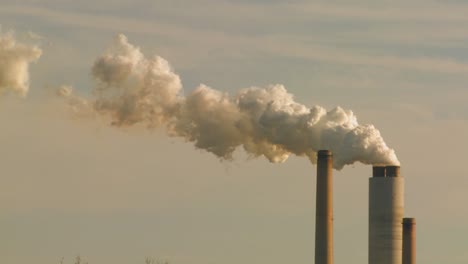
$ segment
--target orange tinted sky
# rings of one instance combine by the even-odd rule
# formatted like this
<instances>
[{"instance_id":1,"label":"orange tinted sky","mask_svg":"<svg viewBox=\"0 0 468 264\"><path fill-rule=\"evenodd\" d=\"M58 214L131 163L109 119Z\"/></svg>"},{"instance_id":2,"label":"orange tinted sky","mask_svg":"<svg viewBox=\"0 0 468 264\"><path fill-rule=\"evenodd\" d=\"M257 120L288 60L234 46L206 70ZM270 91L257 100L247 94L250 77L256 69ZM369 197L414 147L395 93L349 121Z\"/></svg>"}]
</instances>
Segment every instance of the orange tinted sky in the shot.
<instances>
[{"instance_id":1,"label":"orange tinted sky","mask_svg":"<svg viewBox=\"0 0 468 264\"><path fill-rule=\"evenodd\" d=\"M299 102L309 106L317 104L329 108L339 105L353 110L361 123L371 123L380 129L387 143L397 151L406 181L406 215L417 217L418 262L467 264L466 241L468 216L465 211L467 178L465 162L468 130L466 32L468 28L468 5L458 1L386 1L382 2L360 1L352 5L344 1L293 1L287 4L276 1L98 1L24 1L20 4L7 0L0 5L2 31L15 30L18 39L39 44L44 54L30 69L30 94L22 100L10 95L0 99L0 158L2 162L0 192L0 263L59 263L62 255L69 264L78 253L91 263L143 263L146 256L160 257L175 263L256 263L313 262L314 246L315 167L303 158L292 158L283 164L272 164L263 159L249 160L241 150L233 162L219 162L217 158L177 139L167 137L160 131L146 131L140 128L119 130L97 120L78 120L70 118L63 107L52 95L52 89L64 84L73 85L79 93L87 95L91 89L90 67L117 33L124 33L148 55L155 53L169 60L182 79L187 93L201 82L229 93L251 85L284 84ZM335 173L335 258L337 263L365 263L367 259L367 184L372 168L357 164ZM31 38L32 31L41 38Z\"/></svg>"}]
</instances>

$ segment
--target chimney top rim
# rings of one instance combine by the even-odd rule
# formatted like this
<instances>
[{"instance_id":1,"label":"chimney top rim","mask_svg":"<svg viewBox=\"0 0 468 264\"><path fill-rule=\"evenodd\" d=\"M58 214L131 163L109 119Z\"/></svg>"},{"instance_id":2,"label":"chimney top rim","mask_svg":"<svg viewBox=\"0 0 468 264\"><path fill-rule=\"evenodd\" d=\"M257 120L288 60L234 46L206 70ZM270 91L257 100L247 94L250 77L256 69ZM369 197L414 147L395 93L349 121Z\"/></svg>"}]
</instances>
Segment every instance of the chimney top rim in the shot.
<instances>
[{"instance_id":1,"label":"chimney top rim","mask_svg":"<svg viewBox=\"0 0 468 264\"><path fill-rule=\"evenodd\" d=\"M403 218L403 224L415 224L416 222L415 218Z\"/></svg>"},{"instance_id":2,"label":"chimney top rim","mask_svg":"<svg viewBox=\"0 0 468 264\"><path fill-rule=\"evenodd\" d=\"M389 177L400 177L400 166L396 165L389 165L391 166L386 166L386 176Z\"/></svg>"},{"instance_id":3,"label":"chimney top rim","mask_svg":"<svg viewBox=\"0 0 468 264\"><path fill-rule=\"evenodd\" d=\"M318 157L325 157L332 156L332 151L330 150L319 150L317 153Z\"/></svg>"}]
</instances>

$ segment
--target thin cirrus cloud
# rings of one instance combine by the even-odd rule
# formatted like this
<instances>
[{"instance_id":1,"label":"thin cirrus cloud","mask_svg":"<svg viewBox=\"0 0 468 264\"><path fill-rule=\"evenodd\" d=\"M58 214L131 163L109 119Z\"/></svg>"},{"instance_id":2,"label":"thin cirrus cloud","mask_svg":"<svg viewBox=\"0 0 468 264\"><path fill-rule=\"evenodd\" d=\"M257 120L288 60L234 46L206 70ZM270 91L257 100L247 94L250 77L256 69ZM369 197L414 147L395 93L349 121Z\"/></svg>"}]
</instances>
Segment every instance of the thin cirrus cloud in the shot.
<instances>
[{"instance_id":1,"label":"thin cirrus cloud","mask_svg":"<svg viewBox=\"0 0 468 264\"><path fill-rule=\"evenodd\" d=\"M31 6L7 6L0 8L0 13L34 17L50 22L91 29L148 34L181 41L196 38L194 45L222 46L228 48L243 48L254 51L260 49L276 56L297 57L310 60L347 65L358 65L409 70L443 74L463 74L468 72L468 64L451 57L437 56L417 56L411 57L391 54L371 54L364 50L358 51L348 48L330 48L324 44L335 39L339 41L340 35L346 36L359 42L380 42L386 39L392 39L394 43L401 43L410 42L414 45L419 43L424 44L423 40L408 40L409 33L402 28L385 28L389 25L381 25L392 34L387 38L385 32L376 32L376 36L371 36L365 31L338 29L336 34L331 34L334 29L328 29L328 41L321 38L311 45L306 43L313 41L312 37L305 39L297 38L285 32L248 36L241 34L228 34L219 29L199 27L193 25L172 23L168 21L151 21L128 17L124 18L110 15L101 15L54 10L46 8ZM447 23L468 21L464 6L460 8L453 6L443 8L441 13L439 7L435 5L424 7L415 6L403 8L396 7L383 9L330 5L306 4L276 4L290 9L299 15L298 18L278 18L286 23L288 19L294 24L302 21L310 23L317 20L334 18L367 20L379 23L398 22L399 20L422 21ZM207 19L221 15L227 7L243 10L249 7L249 12L241 12L248 17L253 17L259 7L258 3L253 5L241 4L235 6L231 3L225 2L218 6L217 12L210 14L208 9L200 9L201 13L200 20ZM460 30L448 30L454 34L440 33L441 29L429 34L434 42L443 42L447 37L460 39ZM270 21L279 13L278 7L273 6L271 15L263 15L261 20ZM416 24L411 32L419 32ZM186 11L181 10L182 18ZM202 12L206 12L205 19ZM285 31L279 27L278 31Z\"/></svg>"},{"instance_id":2,"label":"thin cirrus cloud","mask_svg":"<svg viewBox=\"0 0 468 264\"><path fill-rule=\"evenodd\" d=\"M419 71L424 72L446 73L459 74L464 74L468 72L468 63L459 62L454 59L446 58L422 57L403 57L391 55L370 55L363 53L350 52L344 50L328 48L316 45L314 46L306 45L297 43L291 50L286 50L282 49L277 45L273 45L269 47L271 52L278 54L282 53L285 55L327 62L332 62L341 64L352 65L375 66L385 68L390 68Z\"/></svg>"},{"instance_id":3,"label":"thin cirrus cloud","mask_svg":"<svg viewBox=\"0 0 468 264\"><path fill-rule=\"evenodd\" d=\"M314 14L323 17L332 17L340 19L352 19L395 22L409 21L430 22L453 22L468 21L468 17L465 15L468 10L468 5L442 5L430 1L415 3L398 2L382 7L382 5L374 6L370 3L358 5L346 5L308 3L301 5L297 5L297 10L305 14Z\"/></svg>"}]
</instances>

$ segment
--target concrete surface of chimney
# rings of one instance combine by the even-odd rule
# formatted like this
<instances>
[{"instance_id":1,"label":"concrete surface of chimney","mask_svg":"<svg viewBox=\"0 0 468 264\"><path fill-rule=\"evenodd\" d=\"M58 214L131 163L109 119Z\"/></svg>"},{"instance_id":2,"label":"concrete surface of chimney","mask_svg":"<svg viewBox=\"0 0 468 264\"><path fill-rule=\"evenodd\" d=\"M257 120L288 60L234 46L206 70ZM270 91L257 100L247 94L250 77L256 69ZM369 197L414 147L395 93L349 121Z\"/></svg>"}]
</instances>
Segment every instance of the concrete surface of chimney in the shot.
<instances>
[{"instance_id":1,"label":"concrete surface of chimney","mask_svg":"<svg viewBox=\"0 0 468 264\"><path fill-rule=\"evenodd\" d=\"M332 152L328 150L320 150L318 153L317 163L316 208L316 218L315 241L315 264L333 264L333 189Z\"/></svg>"},{"instance_id":2,"label":"concrete surface of chimney","mask_svg":"<svg viewBox=\"0 0 468 264\"><path fill-rule=\"evenodd\" d=\"M369 237L368 258L369 264L402 264L402 220L404 212L404 179L399 175L399 166L387 166L384 171L381 167L373 167L373 177L369 179Z\"/></svg>"},{"instance_id":3,"label":"concrete surface of chimney","mask_svg":"<svg viewBox=\"0 0 468 264\"><path fill-rule=\"evenodd\" d=\"M416 251L415 253L416 247L415 249L416 243L416 223L415 218L403 218L403 223L402 221L403 229L403 253L402 258L403 264L415 264L416 262Z\"/></svg>"}]
</instances>

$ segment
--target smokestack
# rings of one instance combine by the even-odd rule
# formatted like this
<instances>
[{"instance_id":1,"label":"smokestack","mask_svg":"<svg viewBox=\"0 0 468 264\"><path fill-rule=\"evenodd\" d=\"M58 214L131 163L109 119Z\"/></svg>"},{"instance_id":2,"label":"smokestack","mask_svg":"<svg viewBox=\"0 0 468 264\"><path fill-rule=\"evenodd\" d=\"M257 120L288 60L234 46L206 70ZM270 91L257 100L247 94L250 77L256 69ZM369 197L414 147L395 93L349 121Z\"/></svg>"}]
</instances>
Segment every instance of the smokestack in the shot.
<instances>
[{"instance_id":1,"label":"smokestack","mask_svg":"<svg viewBox=\"0 0 468 264\"><path fill-rule=\"evenodd\" d=\"M403 232L401 223L404 212L404 180L400 175L400 166L388 166L384 167L376 166L373 169L373 177L369 179L369 239L368 258L369 264L402 264L402 240Z\"/></svg>"},{"instance_id":2,"label":"smokestack","mask_svg":"<svg viewBox=\"0 0 468 264\"><path fill-rule=\"evenodd\" d=\"M403 253L402 258L403 264L415 264L416 262L416 255L415 250L417 249L415 248L416 242L416 223L415 218L403 218Z\"/></svg>"},{"instance_id":3,"label":"smokestack","mask_svg":"<svg viewBox=\"0 0 468 264\"><path fill-rule=\"evenodd\" d=\"M315 264L333 264L333 190L332 185L333 181L332 168L333 164L332 159L332 152L328 150L318 150L317 169L316 213L315 247Z\"/></svg>"}]
</instances>

